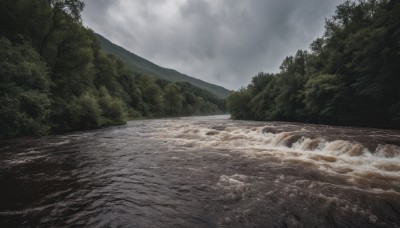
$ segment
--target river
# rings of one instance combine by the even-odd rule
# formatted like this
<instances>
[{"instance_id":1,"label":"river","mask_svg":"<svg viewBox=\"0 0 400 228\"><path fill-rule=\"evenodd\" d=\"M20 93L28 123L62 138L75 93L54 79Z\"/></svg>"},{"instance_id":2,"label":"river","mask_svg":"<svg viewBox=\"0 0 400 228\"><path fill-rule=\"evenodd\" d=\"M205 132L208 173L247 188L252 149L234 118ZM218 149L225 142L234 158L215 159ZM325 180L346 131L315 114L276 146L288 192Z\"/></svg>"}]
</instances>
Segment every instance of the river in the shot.
<instances>
[{"instance_id":1,"label":"river","mask_svg":"<svg viewBox=\"0 0 400 228\"><path fill-rule=\"evenodd\" d=\"M92 227L400 227L400 131L362 128L338 127L294 123L241 121L230 120L228 116L213 116L130 121L127 125L96 130L35 138L25 138L0 141L0 227L69 227L73 226Z\"/></svg>"}]
</instances>

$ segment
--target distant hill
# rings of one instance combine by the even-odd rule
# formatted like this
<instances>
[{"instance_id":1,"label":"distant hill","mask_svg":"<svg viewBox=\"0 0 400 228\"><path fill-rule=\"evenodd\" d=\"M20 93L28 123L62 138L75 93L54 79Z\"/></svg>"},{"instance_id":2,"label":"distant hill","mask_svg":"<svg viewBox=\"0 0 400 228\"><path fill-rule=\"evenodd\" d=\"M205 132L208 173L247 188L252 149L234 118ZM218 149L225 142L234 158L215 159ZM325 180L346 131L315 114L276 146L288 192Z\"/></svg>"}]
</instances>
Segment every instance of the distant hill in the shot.
<instances>
[{"instance_id":1,"label":"distant hill","mask_svg":"<svg viewBox=\"0 0 400 228\"><path fill-rule=\"evenodd\" d=\"M193 85L203 89L207 90L221 98L225 98L229 95L230 91L220 86L209 83L203 81L178 72L175 70L161 67L115 44L108 40L104 37L96 33L96 35L103 49L108 53L113 54L120 58L127 66L131 71L145 74L154 76L161 79L168 80L174 82L187 82Z\"/></svg>"}]
</instances>

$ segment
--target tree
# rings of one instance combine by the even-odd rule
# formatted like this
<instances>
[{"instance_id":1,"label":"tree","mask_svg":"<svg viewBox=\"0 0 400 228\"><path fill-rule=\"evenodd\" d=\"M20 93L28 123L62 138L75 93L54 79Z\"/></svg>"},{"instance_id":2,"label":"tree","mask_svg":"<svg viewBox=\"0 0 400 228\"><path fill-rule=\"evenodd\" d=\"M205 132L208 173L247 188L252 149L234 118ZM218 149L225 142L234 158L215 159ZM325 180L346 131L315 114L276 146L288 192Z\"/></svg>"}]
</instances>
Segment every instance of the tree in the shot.
<instances>
[{"instance_id":1,"label":"tree","mask_svg":"<svg viewBox=\"0 0 400 228\"><path fill-rule=\"evenodd\" d=\"M249 103L251 99L251 98L249 94L245 88L241 88L239 91L231 93L228 97L227 100L227 107L232 117L232 118L239 119L250 119L252 116L249 110Z\"/></svg>"},{"instance_id":2,"label":"tree","mask_svg":"<svg viewBox=\"0 0 400 228\"><path fill-rule=\"evenodd\" d=\"M181 109L183 108L182 104L184 100L184 98L180 95L179 90L179 89L175 84L171 83L165 87L164 91L163 102L165 113L168 116L177 116L181 115L183 110Z\"/></svg>"},{"instance_id":3,"label":"tree","mask_svg":"<svg viewBox=\"0 0 400 228\"><path fill-rule=\"evenodd\" d=\"M50 110L51 99L49 97L49 89L50 81L47 73L47 69L44 62L41 61L39 55L28 44L16 45L14 47L8 39L0 38L0 104L1 108L0 115L0 137L10 137L18 135L38 135L47 133L50 128L47 122L48 114Z\"/></svg>"}]
</instances>

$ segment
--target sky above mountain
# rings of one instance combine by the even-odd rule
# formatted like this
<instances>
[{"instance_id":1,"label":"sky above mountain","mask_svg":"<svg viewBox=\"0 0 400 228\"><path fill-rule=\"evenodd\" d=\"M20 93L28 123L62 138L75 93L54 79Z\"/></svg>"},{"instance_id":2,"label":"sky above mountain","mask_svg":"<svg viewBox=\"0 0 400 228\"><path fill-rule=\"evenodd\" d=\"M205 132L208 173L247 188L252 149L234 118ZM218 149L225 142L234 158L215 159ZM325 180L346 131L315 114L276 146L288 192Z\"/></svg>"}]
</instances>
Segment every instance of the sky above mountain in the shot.
<instances>
[{"instance_id":1,"label":"sky above mountain","mask_svg":"<svg viewBox=\"0 0 400 228\"><path fill-rule=\"evenodd\" d=\"M161 66L174 69L191 76L235 90L248 84L253 76L260 72L277 72L284 57L295 54L298 49L307 50L314 39L323 35L325 18L329 18L333 15L337 5L344 0L304 0L300 1L290 0L83 0L86 5L82 16L84 25L89 27L118 45Z\"/></svg>"}]
</instances>

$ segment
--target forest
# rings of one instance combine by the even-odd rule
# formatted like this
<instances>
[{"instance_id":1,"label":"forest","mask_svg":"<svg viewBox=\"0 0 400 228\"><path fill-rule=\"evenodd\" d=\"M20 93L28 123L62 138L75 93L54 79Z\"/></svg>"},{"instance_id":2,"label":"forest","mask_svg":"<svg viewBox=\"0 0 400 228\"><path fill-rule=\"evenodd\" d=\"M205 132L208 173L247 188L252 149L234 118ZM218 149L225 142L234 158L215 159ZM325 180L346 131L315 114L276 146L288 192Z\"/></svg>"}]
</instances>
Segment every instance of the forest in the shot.
<instances>
[{"instance_id":1,"label":"forest","mask_svg":"<svg viewBox=\"0 0 400 228\"><path fill-rule=\"evenodd\" d=\"M127 69L120 59L103 51L93 31L83 26L80 14L84 7L84 2L77 0L0 0L0 138L31 135L42 135L50 133L89 129L112 125L124 124L128 119L198 115L222 113L226 111L225 101L211 93L187 83L162 80Z\"/></svg>"},{"instance_id":2,"label":"forest","mask_svg":"<svg viewBox=\"0 0 400 228\"><path fill-rule=\"evenodd\" d=\"M337 6L334 16L326 20L324 35L311 43L310 50L300 50L293 56L289 56L284 59L278 73L258 73L247 87L242 87L239 91L231 93L227 100L228 109L234 119L293 121L339 125L347 125L400 128L400 0L360 0L358 1L347 1Z\"/></svg>"}]
</instances>

